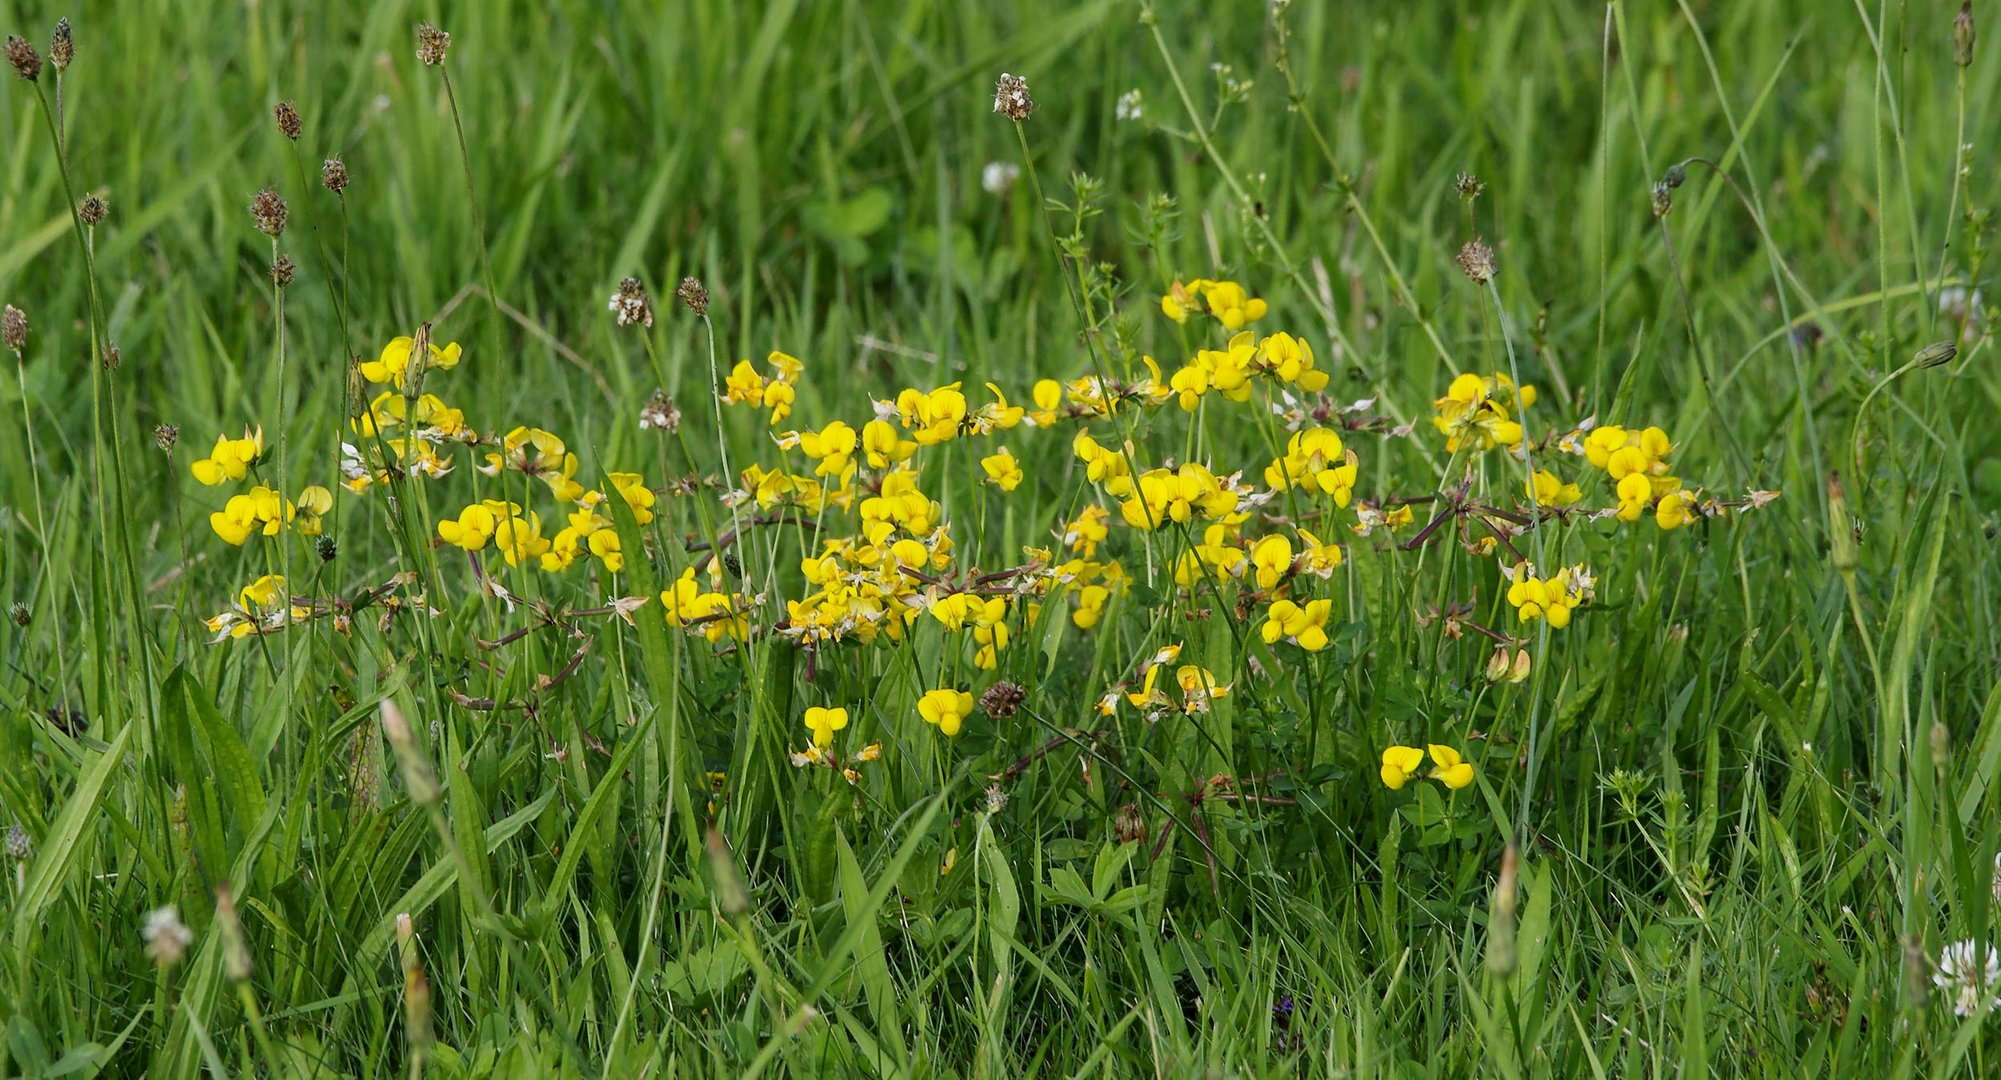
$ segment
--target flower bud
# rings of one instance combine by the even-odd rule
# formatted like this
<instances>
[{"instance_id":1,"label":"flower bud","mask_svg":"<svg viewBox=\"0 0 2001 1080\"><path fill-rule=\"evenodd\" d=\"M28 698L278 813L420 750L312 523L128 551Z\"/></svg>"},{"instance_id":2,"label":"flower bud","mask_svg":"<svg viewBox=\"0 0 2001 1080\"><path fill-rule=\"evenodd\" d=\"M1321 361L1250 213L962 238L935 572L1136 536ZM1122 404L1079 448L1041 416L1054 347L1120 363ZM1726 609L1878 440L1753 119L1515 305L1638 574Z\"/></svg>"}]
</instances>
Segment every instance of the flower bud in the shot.
<instances>
[{"instance_id":1,"label":"flower bud","mask_svg":"<svg viewBox=\"0 0 2001 1080\"><path fill-rule=\"evenodd\" d=\"M1918 368L1930 368L1949 363L1957 357L1958 347L1953 341L1940 341L1928 345L1915 354L1914 362Z\"/></svg>"}]
</instances>

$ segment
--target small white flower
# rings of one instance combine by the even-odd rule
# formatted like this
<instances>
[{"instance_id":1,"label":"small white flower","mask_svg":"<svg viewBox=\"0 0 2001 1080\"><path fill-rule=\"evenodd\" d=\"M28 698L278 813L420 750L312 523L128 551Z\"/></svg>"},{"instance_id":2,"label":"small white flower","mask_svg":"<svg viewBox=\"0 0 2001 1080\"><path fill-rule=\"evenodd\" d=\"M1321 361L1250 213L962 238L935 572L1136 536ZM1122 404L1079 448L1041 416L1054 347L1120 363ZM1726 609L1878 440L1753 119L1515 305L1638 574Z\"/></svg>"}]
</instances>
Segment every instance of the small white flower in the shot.
<instances>
[{"instance_id":1,"label":"small white flower","mask_svg":"<svg viewBox=\"0 0 2001 1080\"><path fill-rule=\"evenodd\" d=\"M1141 91L1135 87L1121 95L1115 106L1115 117L1121 121L1140 121L1143 117L1143 103Z\"/></svg>"},{"instance_id":2,"label":"small white flower","mask_svg":"<svg viewBox=\"0 0 2001 1080\"><path fill-rule=\"evenodd\" d=\"M1983 947L1971 939L1949 944L1941 953L1933 980L1934 985L1954 995L1954 1013L1962 1018L1977 1012L1984 1001L1990 1006L2001 1006L2001 995L1996 995L1996 988L2001 985L2001 951L1990 945Z\"/></svg>"},{"instance_id":3,"label":"small white flower","mask_svg":"<svg viewBox=\"0 0 2001 1080\"><path fill-rule=\"evenodd\" d=\"M996 196L1005 196L1019 176L1019 167L1011 163L996 161L988 163L983 169L981 176L981 185L984 190Z\"/></svg>"},{"instance_id":4,"label":"small white flower","mask_svg":"<svg viewBox=\"0 0 2001 1080\"><path fill-rule=\"evenodd\" d=\"M161 966L172 967L180 962L193 939L192 931L182 923L174 906L167 905L148 912L141 933L148 956Z\"/></svg>"}]
</instances>

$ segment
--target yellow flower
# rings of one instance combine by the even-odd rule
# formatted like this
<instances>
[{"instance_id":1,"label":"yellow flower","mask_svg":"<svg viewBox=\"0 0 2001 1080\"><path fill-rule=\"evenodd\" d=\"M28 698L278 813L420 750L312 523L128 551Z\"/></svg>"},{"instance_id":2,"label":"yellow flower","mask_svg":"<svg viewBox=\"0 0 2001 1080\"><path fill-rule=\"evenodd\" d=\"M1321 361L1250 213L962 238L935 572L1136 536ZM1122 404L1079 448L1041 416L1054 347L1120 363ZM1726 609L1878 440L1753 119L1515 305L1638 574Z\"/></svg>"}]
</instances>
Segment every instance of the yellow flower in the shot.
<instances>
[{"instance_id":1,"label":"yellow flower","mask_svg":"<svg viewBox=\"0 0 2001 1080\"><path fill-rule=\"evenodd\" d=\"M997 452L981 459L980 463L989 480L998 486L1005 492L1011 492L1017 488L1025 477L1024 471L1008 449L1004 447Z\"/></svg>"},{"instance_id":2,"label":"yellow flower","mask_svg":"<svg viewBox=\"0 0 2001 1080\"><path fill-rule=\"evenodd\" d=\"M415 374L421 373L421 366L413 370L411 359L415 343L414 337L400 336L391 340L382 350L377 360L364 362L359 365L360 374L371 383L392 385L399 390L405 388ZM454 342L441 348L434 343L429 346L428 368L452 369L459 363L462 354L460 346Z\"/></svg>"},{"instance_id":3,"label":"yellow flower","mask_svg":"<svg viewBox=\"0 0 2001 1080\"><path fill-rule=\"evenodd\" d=\"M282 575L264 575L240 590L231 609L203 621L207 629L215 635L213 641L245 637L305 619L310 612L303 606L290 604L285 579Z\"/></svg>"},{"instance_id":4,"label":"yellow flower","mask_svg":"<svg viewBox=\"0 0 2001 1080\"><path fill-rule=\"evenodd\" d=\"M1056 410L1061 401L1063 387L1056 380L1044 378L1034 383L1031 392L1031 397L1036 407L1034 411L1028 413L1025 419L1033 426L1044 427L1053 425L1057 419Z\"/></svg>"},{"instance_id":5,"label":"yellow flower","mask_svg":"<svg viewBox=\"0 0 2001 1080\"><path fill-rule=\"evenodd\" d=\"M949 631L958 632L970 624L976 627L992 627L1005 617L1005 600L999 597L982 597L972 593L960 592L941 597L931 604L929 610L933 617Z\"/></svg>"},{"instance_id":6,"label":"yellow flower","mask_svg":"<svg viewBox=\"0 0 2001 1080\"><path fill-rule=\"evenodd\" d=\"M1662 530L1669 530L1698 521L1694 493L1685 491L1675 491L1662 496L1656 507L1656 523Z\"/></svg>"},{"instance_id":7,"label":"yellow flower","mask_svg":"<svg viewBox=\"0 0 2001 1080\"><path fill-rule=\"evenodd\" d=\"M1285 455L1273 461L1265 470L1266 483L1273 491L1285 491L1294 486L1307 493L1331 495L1339 508L1349 506L1359 469L1358 460L1353 452L1345 449L1338 434L1330 429L1316 427L1294 433L1288 441Z\"/></svg>"},{"instance_id":8,"label":"yellow flower","mask_svg":"<svg viewBox=\"0 0 2001 1080\"><path fill-rule=\"evenodd\" d=\"M1280 331L1265 338L1257 346L1257 365L1260 370L1271 373L1283 381L1292 384L1309 393L1317 392L1325 387L1329 380L1327 373L1316 368L1313 352L1307 343Z\"/></svg>"},{"instance_id":9,"label":"yellow flower","mask_svg":"<svg viewBox=\"0 0 2001 1080\"><path fill-rule=\"evenodd\" d=\"M1291 570L1294 554L1289 540L1284 535L1274 534L1260 539L1253 547L1250 554L1251 563L1255 569L1255 578L1258 588L1265 590L1272 589Z\"/></svg>"},{"instance_id":10,"label":"yellow flower","mask_svg":"<svg viewBox=\"0 0 2001 1080\"><path fill-rule=\"evenodd\" d=\"M1536 470L1532 481L1524 484L1525 491L1537 506L1567 506L1582 499L1582 489L1575 483L1566 483L1546 470Z\"/></svg>"},{"instance_id":11,"label":"yellow flower","mask_svg":"<svg viewBox=\"0 0 2001 1080\"><path fill-rule=\"evenodd\" d=\"M246 493L231 497L222 510L210 514L210 525L220 538L231 545L242 546L252 534L277 535L294 515L296 507L273 489L260 485Z\"/></svg>"},{"instance_id":12,"label":"yellow flower","mask_svg":"<svg viewBox=\"0 0 2001 1080\"><path fill-rule=\"evenodd\" d=\"M1264 641L1269 645L1285 639L1308 651L1321 651L1331 642L1324 627L1331 613L1332 601L1328 599L1310 600L1303 606L1289 599L1281 599L1271 605L1261 632Z\"/></svg>"},{"instance_id":13,"label":"yellow flower","mask_svg":"<svg viewBox=\"0 0 2001 1080\"><path fill-rule=\"evenodd\" d=\"M1523 426L1512 417L1518 409L1533 404L1537 396L1533 386L1516 387L1508 376L1498 373L1484 377L1470 372L1459 375L1449 386L1446 395L1434 401L1433 425L1447 438L1447 450L1455 453L1464 448L1478 453L1499 446L1514 448L1523 440Z\"/></svg>"},{"instance_id":14,"label":"yellow flower","mask_svg":"<svg viewBox=\"0 0 2001 1080\"><path fill-rule=\"evenodd\" d=\"M1176 682L1183 695L1183 711L1191 714L1208 712L1212 702L1229 696L1231 686L1219 683L1215 675L1207 669L1196 665L1182 665L1176 669Z\"/></svg>"},{"instance_id":15,"label":"yellow flower","mask_svg":"<svg viewBox=\"0 0 2001 1080\"><path fill-rule=\"evenodd\" d=\"M1323 543L1314 533L1300 528L1298 532L1303 544L1303 570L1322 578L1330 577L1332 572L1343 564L1343 550L1337 543Z\"/></svg>"},{"instance_id":16,"label":"yellow flower","mask_svg":"<svg viewBox=\"0 0 2001 1080\"><path fill-rule=\"evenodd\" d=\"M834 708L810 707L805 711L804 724L812 732L813 744L816 748L825 748L831 746L834 732L845 728L848 724L848 715L845 708Z\"/></svg>"},{"instance_id":17,"label":"yellow flower","mask_svg":"<svg viewBox=\"0 0 2001 1080\"><path fill-rule=\"evenodd\" d=\"M332 509L333 499L329 490L321 485L309 485L301 491L297 504L297 529L302 536L317 536L323 532L322 517Z\"/></svg>"},{"instance_id":18,"label":"yellow flower","mask_svg":"<svg viewBox=\"0 0 2001 1080\"><path fill-rule=\"evenodd\" d=\"M946 689L937 689L925 692L919 699L918 708L920 715L926 723L936 726L947 737L957 736L964 720L973 711L974 699L969 692Z\"/></svg>"},{"instance_id":19,"label":"yellow flower","mask_svg":"<svg viewBox=\"0 0 2001 1080\"><path fill-rule=\"evenodd\" d=\"M658 500L655 493L645 485L642 475L638 473L612 472L608 478L632 511L636 525L645 526L654 520L653 508Z\"/></svg>"},{"instance_id":20,"label":"yellow flower","mask_svg":"<svg viewBox=\"0 0 2001 1080\"><path fill-rule=\"evenodd\" d=\"M885 420L877 419L865 424L861 436L862 446L869 466L880 471L911 457L918 447L914 441L900 439L895 426Z\"/></svg>"},{"instance_id":21,"label":"yellow flower","mask_svg":"<svg viewBox=\"0 0 2001 1080\"><path fill-rule=\"evenodd\" d=\"M215 486L228 481L242 480L261 455L263 446L262 430L260 426L253 434L247 427L243 438L231 439L226 436L219 436L209 456L194 462L191 467L193 475L199 482L207 486Z\"/></svg>"},{"instance_id":22,"label":"yellow flower","mask_svg":"<svg viewBox=\"0 0 2001 1080\"><path fill-rule=\"evenodd\" d=\"M493 536L502 513L518 512L519 505L486 500L481 503L465 506L457 518L440 521L436 527L440 538L469 552L481 551Z\"/></svg>"},{"instance_id":23,"label":"yellow flower","mask_svg":"<svg viewBox=\"0 0 2001 1080\"><path fill-rule=\"evenodd\" d=\"M1255 322L1265 317L1269 308L1264 300L1250 297L1242 285L1233 281L1198 279L1184 284L1176 279L1161 300L1162 313L1178 323L1185 323L1188 317L1205 309L1232 332L1240 330L1248 323Z\"/></svg>"},{"instance_id":24,"label":"yellow flower","mask_svg":"<svg viewBox=\"0 0 2001 1080\"><path fill-rule=\"evenodd\" d=\"M525 560L539 560L551 549L551 542L541 536L539 516L532 511L522 515L508 514L499 521L493 533L493 542L510 566L519 566Z\"/></svg>"},{"instance_id":25,"label":"yellow flower","mask_svg":"<svg viewBox=\"0 0 2001 1080\"><path fill-rule=\"evenodd\" d=\"M1436 765L1430 775L1454 790L1462 789L1473 783L1475 776L1474 766L1462 760L1458 751L1450 747L1438 744L1428 744L1428 751Z\"/></svg>"},{"instance_id":26,"label":"yellow flower","mask_svg":"<svg viewBox=\"0 0 2001 1080\"><path fill-rule=\"evenodd\" d=\"M1380 776L1385 786L1392 790L1399 790L1411 779L1415 777L1424 757L1424 751L1416 747L1394 745L1382 750Z\"/></svg>"}]
</instances>

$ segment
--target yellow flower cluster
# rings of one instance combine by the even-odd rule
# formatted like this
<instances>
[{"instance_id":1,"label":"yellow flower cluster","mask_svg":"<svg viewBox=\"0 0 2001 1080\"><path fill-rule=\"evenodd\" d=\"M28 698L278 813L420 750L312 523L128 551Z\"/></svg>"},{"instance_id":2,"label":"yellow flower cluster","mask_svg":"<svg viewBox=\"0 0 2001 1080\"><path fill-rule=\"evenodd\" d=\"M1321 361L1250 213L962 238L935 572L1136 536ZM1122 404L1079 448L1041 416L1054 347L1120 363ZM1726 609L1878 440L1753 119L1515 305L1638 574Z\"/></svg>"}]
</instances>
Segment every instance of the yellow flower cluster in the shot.
<instances>
[{"instance_id":1,"label":"yellow flower cluster","mask_svg":"<svg viewBox=\"0 0 2001 1080\"><path fill-rule=\"evenodd\" d=\"M204 620L205 627L215 636L211 640L221 641L271 632L308 618L308 608L291 603L283 575L263 575L238 592L231 609Z\"/></svg>"},{"instance_id":2,"label":"yellow flower cluster","mask_svg":"<svg viewBox=\"0 0 2001 1080\"><path fill-rule=\"evenodd\" d=\"M1248 296L1247 290L1237 282L1225 280L1196 279L1185 284L1178 280L1173 281L1161 300L1162 313L1177 323L1185 323L1190 316L1205 311L1215 317L1224 327L1233 332L1266 316L1268 307L1264 300Z\"/></svg>"},{"instance_id":3,"label":"yellow flower cluster","mask_svg":"<svg viewBox=\"0 0 2001 1080\"><path fill-rule=\"evenodd\" d=\"M1194 412L1205 395L1213 392L1234 403L1250 399L1253 378L1262 375L1312 394L1327 386L1328 373L1317 368L1313 351L1307 343L1281 331L1259 340L1250 330L1235 334L1223 349L1203 349L1168 379L1168 389L1184 411Z\"/></svg>"},{"instance_id":4,"label":"yellow flower cluster","mask_svg":"<svg viewBox=\"0 0 2001 1080\"><path fill-rule=\"evenodd\" d=\"M1399 790L1418 775L1428 749L1435 766L1428 775L1454 791L1470 786L1475 780L1475 766L1464 760L1457 749L1439 744L1429 744L1426 749L1393 744L1382 751L1379 776L1389 790Z\"/></svg>"},{"instance_id":5,"label":"yellow flower cluster","mask_svg":"<svg viewBox=\"0 0 2001 1080\"><path fill-rule=\"evenodd\" d=\"M1595 593L1595 578L1583 564L1560 569L1553 577L1537 578L1533 566L1521 561L1507 571L1510 584L1506 597L1523 623L1544 617L1552 629L1562 629L1570 623L1574 609L1591 600Z\"/></svg>"},{"instance_id":6,"label":"yellow flower cluster","mask_svg":"<svg viewBox=\"0 0 2001 1080\"><path fill-rule=\"evenodd\" d=\"M1518 419L1521 410L1535 403L1537 395L1536 387L1525 385L1517 389L1508 375L1497 373L1485 376L1467 372L1455 378L1444 396L1434 400L1433 426L1446 437L1447 451L1485 452L1499 445L1513 450L1523 441L1523 429Z\"/></svg>"},{"instance_id":7,"label":"yellow flower cluster","mask_svg":"<svg viewBox=\"0 0 2001 1080\"><path fill-rule=\"evenodd\" d=\"M746 404L754 408L768 408L770 412L769 422L773 425L783 422L790 413L796 398L796 384L804 366L797 358L774 349L766 359L773 373L769 377L759 374L749 360L740 360L726 379L722 401L726 404Z\"/></svg>"},{"instance_id":8,"label":"yellow flower cluster","mask_svg":"<svg viewBox=\"0 0 2001 1080\"><path fill-rule=\"evenodd\" d=\"M1674 451L1666 431L1656 426L1635 431L1614 425L1595 427L1580 438L1566 437L1565 445L1577 445L1593 467L1603 470L1614 483L1618 502L1616 515L1621 521L1635 522L1652 506L1657 526L1668 531L1696 520L1696 505L1694 493L1683 490L1666 457Z\"/></svg>"}]
</instances>

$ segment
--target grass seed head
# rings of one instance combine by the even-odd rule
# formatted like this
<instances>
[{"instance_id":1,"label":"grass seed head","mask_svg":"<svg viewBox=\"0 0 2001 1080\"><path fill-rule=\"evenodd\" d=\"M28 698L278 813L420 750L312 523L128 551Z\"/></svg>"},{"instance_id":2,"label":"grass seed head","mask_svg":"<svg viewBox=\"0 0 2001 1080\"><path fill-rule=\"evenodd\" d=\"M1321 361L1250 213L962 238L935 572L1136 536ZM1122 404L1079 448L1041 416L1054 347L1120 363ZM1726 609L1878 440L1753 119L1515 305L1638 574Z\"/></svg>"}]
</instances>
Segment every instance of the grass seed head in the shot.
<instances>
[{"instance_id":1,"label":"grass seed head","mask_svg":"<svg viewBox=\"0 0 2001 1080\"><path fill-rule=\"evenodd\" d=\"M1025 690L1020 685L1004 680L996 683L983 694L979 701L980 709L995 719L1007 719L1013 717L1025 698Z\"/></svg>"},{"instance_id":2,"label":"grass seed head","mask_svg":"<svg viewBox=\"0 0 2001 1080\"><path fill-rule=\"evenodd\" d=\"M622 327L636 325L648 328L653 326L653 310L643 284L635 277L628 276L621 281L610 301L609 309L615 316L617 324Z\"/></svg>"},{"instance_id":3,"label":"grass seed head","mask_svg":"<svg viewBox=\"0 0 2001 1080\"><path fill-rule=\"evenodd\" d=\"M1454 188L1459 197L1468 202L1475 200L1484 190L1484 183L1471 173L1461 172L1456 175L1454 182Z\"/></svg>"},{"instance_id":4,"label":"grass seed head","mask_svg":"<svg viewBox=\"0 0 2001 1080\"><path fill-rule=\"evenodd\" d=\"M341 158L328 158L324 163L322 173L323 186L337 195L343 193L349 182L348 170Z\"/></svg>"},{"instance_id":5,"label":"grass seed head","mask_svg":"<svg viewBox=\"0 0 2001 1080\"><path fill-rule=\"evenodd\" d=\"M164 453L171 453L177 443L180 433L179 428L175 425L167 423L162 423L156 426L153 433L156 445Z\"/></svg>"},{"instance_id":6,"label":"grass seed head","mask_svg":"<svg viewBox=\"0 0 2001 1080\"><path fill-rule=\"evenodd\" d=\"M677 289L677 297L690 311L699 316L706 316L709 306L709 294L703 283L695 276L685 276Z\"/></svg>"},{"instance_id":7,"label":"grass seed head","mask_svg":"<svg viewBox=\"0 0 2001 1080\"><path fill-rule=\"evenodd\" d=\"M338 555L338 546L334 537L330 535L323 535L317 538L315 545L316 553L323 562L332 562Z\"/></svg>"},{"instance_id":8,"label":"grass seed head","mask_svg":"<svg viewBox=\"0 0 2001 1080\"><path fill-rule=\"evenodd\" d=\"M417 29L418 46L416 56L425 66L438 66L444 62L450 43L450 34L432 24L423 22Z\"/></svg>"},{"instance_id":9,"label":"grass seed head","mask_svg":"<svg viewBox=\"0 0 2001 1080\"><path fill-rule=\"evenodd\" d=\"M7 61L19 78L32 82L38 80L42 65L41 57L26 40L11 34L7 39L4 50Z\"/></svg>"},{"instance_id":10,"label":"grass seed head","mask_svg":"<svg viewBox=\"0 0 2001 1080\"><path fill-rule=\"evenodd\" d=\"M1032 115L1034 104L1025 78L1004 72L997 80L994 103L994 112L1016 122L1024 121Z\"/></svg>"},{"instance_id":11,"label":"grass seed head","mask_svg":"<svg viewBox=\"0 0 2001 1080\"><path fill-rule=\"evenodd\" d=\"M302 137L302 119L294 103L287 101L280 101L273 106L274 117L279 131L287 139L296 142Z\"/></svg>"},{"instance_id":12,"label":"grass seed head","mask_svg":"<svg viewBox=\"0 0 2001 1080\"><path fill-rule=\"evenodd\" d=\"M282 288L287 287L292 284L296 273L296 265L289 255L281 253L273 263L270 269L271 277L277 287Z\"/></svg>"},{"instance_id":13,"label":"grass seed head","mask_svg":"<svg viewBox=\"0 0 2001 1080\"><path fill-rule=\"evenodd\" d=\"M1458 263L1465 275L1477 285L1485 285L1495 277L1497 270L1494 251L1480 238L1476 237L1464 244L1456 257Z\"/></svg>"},{"instance_id":14,"label":"grass seed head","mask_svg":"<svg viewBox=\"0 0 2001 1080\"><path fill-rule=\"evenodd\" d=\"M102 195L92 194L83 198L78 204L77 213L79 218L85 226L94 228L108 216L109 209L107 200Z\"/></svg>"},{"instance_id":15,"label":"grass seed head","mask_svg":"<svg viewBox=\"0 0 2001 1080\"><path fill-rule=\"evenodd\" d=\"M1971 9L1971 0L1963 0L1962 6L1954 18L1952 25L1953 58L1956 65L1963 68L1970 65L1975 41L1975 29Z\"/></svg>"},{"instance_id":16,"label":"grass seed head","mask_svg":"<svg viewBox=\"0 0 2001 1080\"><path fill-rule=\"evenodd\" d=\"M65 71L74 59L74 46L71 25L67 17L61 17L52 34L49 50L49 60L58 72Z\"/></svg>"},{"instance_id":17,"label":"grass seed head","mask_svg":"<svg viewBox=\"0 0 2001 1080\"><path fill-rule=\"evenodd\" d=\"M289 215L285 201L271 188L267 187L254 196L249 209L258 230L274 238L280 236L284 230Z\"/></svg>"},{"instance_id":18,"label":"grass seed head","mask_svg":"<svg viewBox=\"0 0 2001 1080\"><path fill-rule=\"evenodd\" d=\"M17 626L24 627L28 626L32 619L32 612L25 603L18 601L10 605L9 612L10 617ZM11 847L12 833L9 837ZM18 826L13 827L18 831Z\"/></svg>"},{"instance_id":19,"label":"grass seed head","mask_svg":"<svg viewBox=\"0 0 2001 1080\"><path fill-rule=\"evenodd\" d=\"M4 312L0 312L0 342L7 349L18 353L24 349L28 330L27 318L22 310L11 305L5 305Z\"/></svg>"}]
</instances>

